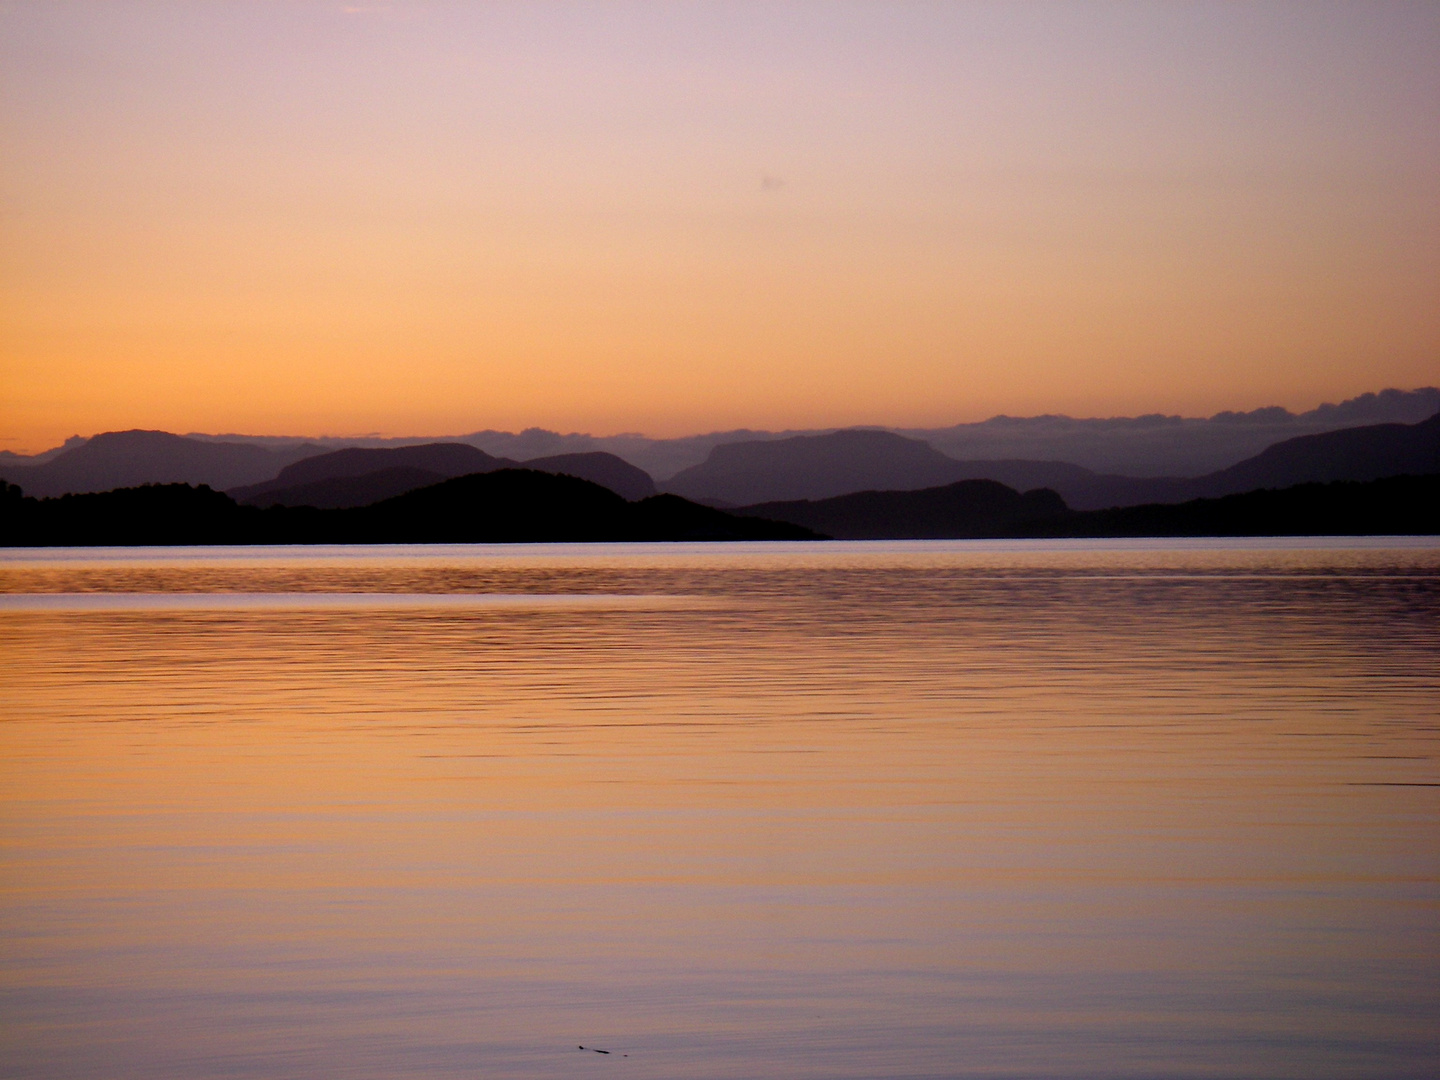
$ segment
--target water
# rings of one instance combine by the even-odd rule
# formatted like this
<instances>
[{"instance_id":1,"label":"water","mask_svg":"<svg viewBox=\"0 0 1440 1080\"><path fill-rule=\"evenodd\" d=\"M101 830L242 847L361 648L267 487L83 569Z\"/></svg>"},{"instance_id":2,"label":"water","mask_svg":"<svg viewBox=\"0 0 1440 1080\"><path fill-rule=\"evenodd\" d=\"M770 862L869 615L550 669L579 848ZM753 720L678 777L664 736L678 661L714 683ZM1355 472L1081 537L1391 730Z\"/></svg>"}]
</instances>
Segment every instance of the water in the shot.
<instances>
[{"instance_id":1,"label":"water","mask_svg":"<svg viewBox=\"0 0 1440 1080\"><path fill-rule=\"evenodd\" d=\"M1440 543L1388 538L1382 541L1092 542L8 552L0 555L0 1075L8 1077L1419 1077L1440 1074Z\"/></svg>"}]
</instances>

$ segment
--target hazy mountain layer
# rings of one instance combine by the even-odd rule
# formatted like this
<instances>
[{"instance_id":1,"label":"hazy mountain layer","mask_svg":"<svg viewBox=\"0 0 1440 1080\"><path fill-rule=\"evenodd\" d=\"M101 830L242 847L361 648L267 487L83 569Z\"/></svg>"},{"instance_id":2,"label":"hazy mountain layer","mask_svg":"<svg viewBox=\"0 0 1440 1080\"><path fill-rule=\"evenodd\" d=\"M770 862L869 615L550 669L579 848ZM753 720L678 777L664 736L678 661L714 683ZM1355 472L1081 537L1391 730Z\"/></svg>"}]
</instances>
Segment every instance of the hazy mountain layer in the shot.
<instances>
[{"instance_id":1,"label":"hazy mountain layer","mask_svg":"<svg viewBox=\"0 0 1440 1080\"><path fill-rule=\"evenodd\" d=\"M1274 406L1243 413L1223 412L1205 419L1157 415L1123 418L1075 418L1053 415L1023 418L1000 416L981 422L927 429L874 427L925 441L947 455L960 460L1064 462L1098 473L1137 477L1195 477L1223 469L1255 455L1272 444L1298 436L1379 423L1416 423L1440 411L1440 389L1428 387L1410 391L1386 389L1298 414ZM444 440L472 445L494 456L519 461L556 455L602 451L612 453L657 478L668 478L703 462L716 445L831 433L834 429L777 432L734 430L670 439L652 439L641 435L591 436L532 428L521 432L478 431ZM251 445L284 454L302 443L313 447L309 454L353 446L380 448L435 443L435 438L332 437L312 439L263 436L189 434L187 440ZM72 438L65 446L31 457L0 451L0 475L19 477L18 469L32 467L84 443ZM243 481L253 483L273 477L273 473ZM26 489L41 490L32 480Z\"/></svg>"},{"instance_id":2,"label":"hazy mountain layer","mask_svg":"<svg viewBox=\"0 0 1440 1080\"><path fill-rule=\"evenodd\" d=\"M234 489L226 493L244 505L265 508L273 506L294 507L311 507L319 509L343 509L365 506L443 481L451 477L438 472L406 466L396 466L357 476L337 476L274 489L269 484L256 486L265 489L242 497L241 493L254 490L245 488Z\"/></svg>"},{"instance_id":3,"label":"hazy mountain layer","mask_svg":"<svg viewBox=\"0 0 1440 1080\"><path fill-rule=\"evenodd\" d=\"M1019 459L1061 461L1085 467L1097 473L1142 477L1194 477L1218 471L1256 454L1272 444L1295 437L1363 425L1419 422L1440 411L1440 389L1429 387L1407 392L1392 389L1368 394L1297 415L1273 406L1245 413L1223 412L1204 420L1158 415L1129 418L1077 419L1058 415L1027 418L997 417L983 422L936 429L894 429L924 441L956 459Z\"/></svg>"},{"instance_id":4,"label":"hazy mountain layer","mask_svg":"<svg viewBox=\"0 0 1440 1080\"><path fill-rule=\"evenodd\" d=\"M1222 496L1258 488L1340 480L1369 480L1387 476L1440 472L1440 413L1423 423L1375 425L1289 439L1229 468L1198 478L1140 478L1097 474L1070 463L1037 461L955 461L922 442L879 431L851 431L715 447L706 463L681 472L663 487L697 501L732 507L799 499L817 500L857 491L907 491L967 480L990 479L1021 490L1044 487L1057 491L1073 509L1091 509Z\"/></svg>"},{"instance_id":5,"label":"hazy mountain layer","mask_svg":"<svg viewBox=\"0 0 1440 1080\"><path fill-rule=\"evenodd\" d=\"M578 477L601 485L634 502L657 494L656 485L649 474L612 453L597 451L582 453L571 453L523 460L523 468Z\"/></svg>"},{"instance_id":6,"label":"hazy mountain layer","mask_svg":"<svg viewBox=\"0 0 1440 1080\"><path fill-rule=\"evenodd\" d=\"M349 448L308 458L289 466L271 481L233 489L228 493L244 504L259 506L310 506L327 509L363 506L453 477L517 467L522 464L507 458L496 458L472 446L458 443L436 443L386 448ZM605 487L633 501L655 495L656 489L649 475L610 453L597 452L544 458L524 463L526 469L579 477Z\"/></svg>"},{"instance_id":7,"label":"hazy mountain layer","mask_svg":"<svg viewBox=\"0 0 1440 1080\"><path fill-rule=\"evenodd\" d=\"M262 483L230 488L228 493L238 501L254 505L321 505L309 501L310 495L325 492L324 498L333 499L339 491L351 491L364 502L329 502L330 506L365 505L441 479L517 466L515 461L494 457L474 447L458 443L433 443L389 448L349 448L308 457L290 465ZM420 474L419 482L399 491L388 490L400 476L399 468ZM365 479L374 477L374 497L367 496ZM338 480L357 481L348 485L334 486Z\"/></svg>"},{"instance_id":8,"label":"hazy mountain layer","mask_svg":"<svg viewBox=\"0 0 1440 1080\"><path fill-rule=\"evenodd\" d=\"M704 463L683 471L663 484L665 489L694 500L719 505L742 505L783 500L817 499L864 490L904 490L935 486L956 480L956 462L922 442L879 430L846 430L818 436L799 436L777 440L725 444L714 447Z\"/></svg>"},{"instance_id":9,"label":"hazy mountain layer","mask_svg":"<svg viewBox=\"0 0 1440 1080\"><path fill-rule=\"evenodd\" d=\"M1440 469L1440 414L1422 423L1371 425L1285 440L1244 461L1197 478L1102 475L1069 462L1028 460L954 460L920 441L872 428L714 446L706 461L673 477L664 488L696 501L722 506L823 498L865 490L914 490L970 479L991 479L1022 491L1044 487L1058 491L1075 510L1220 496L1261 487L1427 473ZM39 496L160 482L224 484L234 477L272 471L274 478L230 488L245 503L336 508L366 505L450 477L519 465L462 443L437 443L312 453L315 447L297 443L274 450L246 444L208 442L156 432L121 432L99 436L36 467L3 466L8 479ZM592 452L553 456L525 463L527 467L579 476L634 500L655 492L649 475L612 454Z\"/></svg>"},{"instance_id":10,"label":"hazy mountain layer","mask_svg":"<svg viewBox=\"0 0 1440 1080\"><path fill-rule=\"evenodd\" d=\"M1429 387L1408 391L1388 389L1296 414L1275 406L1246 412L1222 412L1208 418L1155 415L1112 418L1076 418L1054 415L1023 418L1000 416L984 421L938 428L873 427L924 441L948 456L963 460L1002 460L1056 461L1077 465L1098 473L1142 477L1194 477L1228 467L1284 439L1356 426L1381 423L1416 423L1440 411L1440 388ZM518 434L483 430L460 438L493 454L518 458L586 450L608 450L664 481L705 460L714 446L831 433L832 429L777 431L732 430L671 439L650 439L637 435L599 437L531 429Z\"/></svg>"},{"instance_id":11,"label":"hazy mountain layer","mask_svg":"<svg viewBox=\"0 0 1440 1080\"><path fill-rule=\"evenodd\" d=\"M149 483L183 483L225 488L267 480L293 461L322 452L322 447L297 441L271 449L245 442L213 442L182 437L163 432L135 430L102 434L60 452L39 465L28 465L20 459L0 463L0 475L19 485L29 494L42 497L73 492L96 492Z\"/></svg>"},{"instance_id":12,"label":"hazy mountain layer","mask_svg":"<svg viewBox=\"0 0 1440 1080\"><path fill-rule=\"evenodd\" d=\"M1382 424L1299 437L1271 446L1253 458L1189 482L1189 490L1197 496L1216 496L1263 487L1278 487L1317 481L1364 481L1402 474L1423 474L1440 472L1440 412L1417 424Z\"/></svg>"}]
</instances>

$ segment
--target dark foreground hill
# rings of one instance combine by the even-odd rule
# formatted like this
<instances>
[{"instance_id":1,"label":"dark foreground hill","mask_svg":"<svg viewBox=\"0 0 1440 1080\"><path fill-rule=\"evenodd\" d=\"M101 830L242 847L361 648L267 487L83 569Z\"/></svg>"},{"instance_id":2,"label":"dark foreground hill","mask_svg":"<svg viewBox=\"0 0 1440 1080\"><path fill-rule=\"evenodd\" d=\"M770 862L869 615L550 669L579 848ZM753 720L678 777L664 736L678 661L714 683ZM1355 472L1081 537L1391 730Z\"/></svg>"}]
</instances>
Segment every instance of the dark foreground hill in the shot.
<instances>
[{"instance_id":1,"label":"dark foreground hill","mask_svg":"<svg viewBox=\"0 0 1440 1080\"><path fill-rule=\"evenodd\" d=\"M1301 485L1216 498L1095 511L1070 511L1053 491L1018 492L991 481L968 481L914 492L867 492L812 502L773 503L728 513L666 494L630 503L608 490L580 479L525 470L502 470L452 479L363 508L339 510L244 506L206 487L159 485L40 500L24 497L15 485L0 486L0 543L6 546L306 543L444 543L807 539L828 536L850 539L1440 534L1440 475Z\"/></svg>"},{"instance_id":2,"label":"dark foreground hill","mask_svg":"<svg viewBox=\"0 0 1440 1080\"><path fill-rule=\"evenodd\" d=\"M331 510L308 508L242 506L226 495L203 486L156 485L40 500L24 497L19 488L6 484L0 497L0 544L7 546L49 546L334 543L452 543L717 540L783 540L816 538L805 527L732 515L666 494L631 503L604 487L573 477L516 468L459 477L362 508Z\"/></svg>"},{"instance_id":3,"label":"dark foreground hill","mask_svg":"<svg viewBox=\"0 0 1440 1080\"><path fill-rule=\"evenodd\" d=\"M350 508L364 506L454 477L520 467L542 472L569 475L597 483L632 501L656 494L651 476L610 453L598 452L561 455L522 463L494 456L462 443L434 443L391 448L348 448L307 458L282 469L272 480L232 489L227 493L243 504L259 506L308 506L324 509Z\"/></svg>"},{"instance_id":4,"label":"dark foreground hill","mask_svg":"<svg viewBox=\"0 0 1440 1080\"><path fill-rule=\"evenodd\" d=\"M1202 498L1176 504L1153 504L1074 513L1068 518L1036 523L1026 535L1058 537L1290 536L1348 535L1440 535L1440 475L1386 477L1378 480L1302 484L1280 489L1266 489L1214 498Z\"/></svg>"},{"instance_id":5,"label":"dark foreground hill","mask_svg":"<svg viewBox=\"0 0 1440 1080\"><path fill-rule=\"evenodd\" d=\"M1057 493L1043 489L1022 494L990 480L970 480L919 491L856 493L824 500L768 503L741 508L736 513L787 521L839 539L920 539L965 538L1440 534L1440 475L1390 477L1376 481L1301 485L1185 502L1087 511L1069 510Z\"/></svg>"}]
</instances>

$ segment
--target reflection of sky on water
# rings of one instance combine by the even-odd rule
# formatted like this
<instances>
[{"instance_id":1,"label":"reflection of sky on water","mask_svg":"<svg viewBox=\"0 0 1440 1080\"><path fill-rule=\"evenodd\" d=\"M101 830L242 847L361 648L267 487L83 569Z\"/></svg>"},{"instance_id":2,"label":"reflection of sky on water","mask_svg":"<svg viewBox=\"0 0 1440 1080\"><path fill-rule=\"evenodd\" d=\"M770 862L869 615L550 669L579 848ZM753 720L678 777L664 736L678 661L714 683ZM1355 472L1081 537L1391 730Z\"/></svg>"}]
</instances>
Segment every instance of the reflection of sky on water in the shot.
<instances>
[{"instance_id":1,"label":"reflection of sky on water","mask_svg":"<svg viewBox=\"0 0 1440 1080\"><path fill-rule=\"evenodd\" d=\"M0 593L0 610L9 612L195 611L253 610L258 611L325 610L515 608L578 608L631 610L693 606L694 598L629 594L539 594L449 593L445 594L313 591L284 593L266 592L206 592L184 593L146 592L40 592Z\"/></svg>"},{"instance_id":2,"label":"reflection of sky on water","mask_svg":"<svg viewBox=\"0 0 1440 1080\"><path fill-rule=\"evenodd\" d=\"M0 688L0 1056L18 1076L569 1076L604 1068L634 1076L1419 1076L1435 1070L1440 859L1434 717L1440 714L1440 550L1433 545L998 548L969 545L650 549L298 556L0 562L7 603L63 605L0 610L7 676ZM615 1061L576 1051L580 1044L631 1054Z\"/></svg>"}]
</instances>

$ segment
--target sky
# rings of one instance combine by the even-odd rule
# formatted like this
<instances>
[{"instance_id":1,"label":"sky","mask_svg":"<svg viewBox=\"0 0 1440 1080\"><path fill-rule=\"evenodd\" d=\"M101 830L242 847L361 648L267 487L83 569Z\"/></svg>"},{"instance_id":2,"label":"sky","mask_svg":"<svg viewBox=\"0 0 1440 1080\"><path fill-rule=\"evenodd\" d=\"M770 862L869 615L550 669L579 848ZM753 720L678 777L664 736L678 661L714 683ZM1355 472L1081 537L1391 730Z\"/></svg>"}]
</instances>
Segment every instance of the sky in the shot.
<instances>
[{"instance_id":1,"label":"sky","mask_svg":"<svg viewBox=\"0 0 1440 1080\"><path fill-rule=\"evenodd\" d=\"M34 453L71 435L134 427L255 434L432 435L528 427L663 436L732 428L949 424L997 414L1206 414L1276 404L1298 409L1372 390L1440 382L1440 3L610 3L0 2L0 448Z\"/></svg>"}]
</instances>

